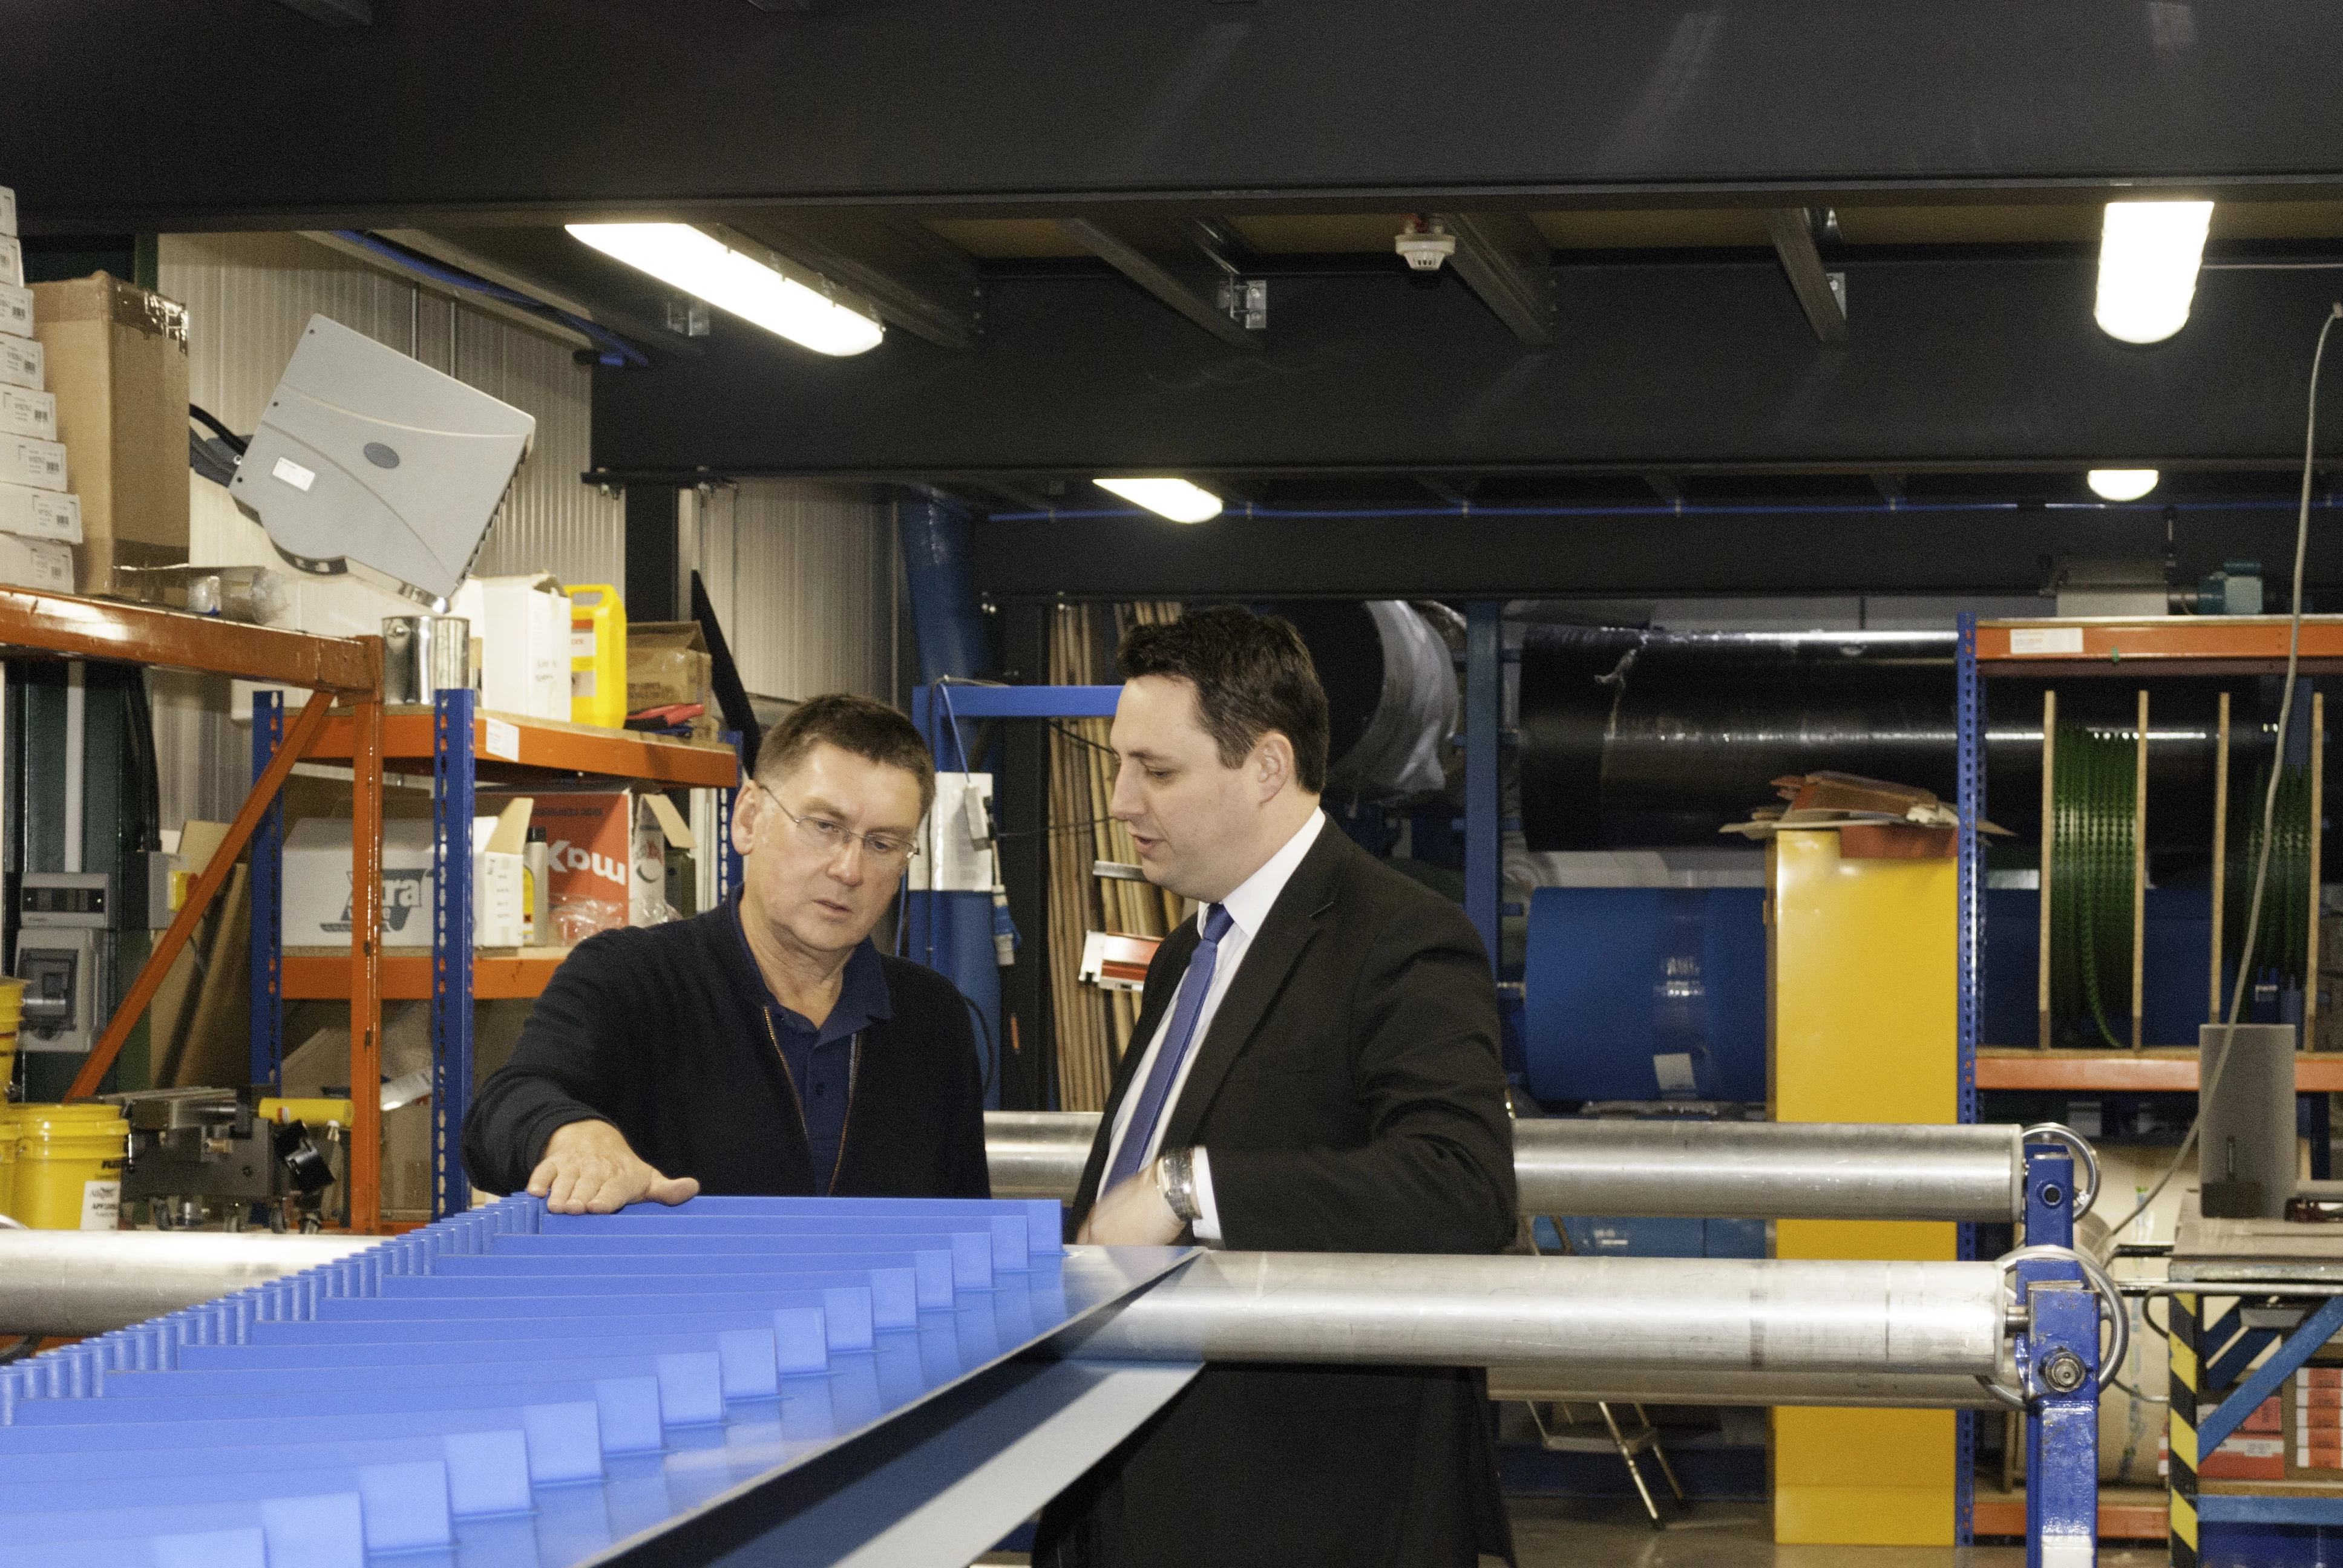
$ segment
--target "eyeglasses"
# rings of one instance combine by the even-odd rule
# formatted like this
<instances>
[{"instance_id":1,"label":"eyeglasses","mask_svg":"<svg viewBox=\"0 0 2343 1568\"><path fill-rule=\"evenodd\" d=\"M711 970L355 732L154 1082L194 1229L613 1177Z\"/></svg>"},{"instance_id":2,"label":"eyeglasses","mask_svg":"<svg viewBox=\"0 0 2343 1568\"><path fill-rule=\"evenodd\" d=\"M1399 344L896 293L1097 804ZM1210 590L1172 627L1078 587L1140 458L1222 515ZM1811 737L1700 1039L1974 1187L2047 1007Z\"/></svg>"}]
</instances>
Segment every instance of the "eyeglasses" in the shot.
<instances>
[{"instance_id":1,"label":"eyeglasses","mask_svg":"<svg viewBox=\"0 0 2343 1568\"><path fill-rule=\"evenodd\" d=\"M789 810L762 781L754 781L778 809L793 823L797 839L809 848L830 856L850 843L859 842L870 863L884 869L901 866L910 855L913 846L910 840L890 834L855 834L835 821L814 816L800 816Z\"/></svg>"}]
</instances>

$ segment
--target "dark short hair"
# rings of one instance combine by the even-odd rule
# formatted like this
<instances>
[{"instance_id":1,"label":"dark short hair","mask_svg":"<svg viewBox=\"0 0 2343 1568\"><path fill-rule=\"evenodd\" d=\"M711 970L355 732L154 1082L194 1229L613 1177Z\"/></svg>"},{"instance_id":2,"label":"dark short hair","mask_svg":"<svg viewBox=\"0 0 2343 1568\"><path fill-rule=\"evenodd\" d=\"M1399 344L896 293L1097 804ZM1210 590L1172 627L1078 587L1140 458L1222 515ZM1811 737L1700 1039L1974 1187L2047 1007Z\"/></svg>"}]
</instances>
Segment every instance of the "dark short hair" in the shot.
<instances>
[{"instance_id":1,"label":"dark short hair","mask_svg":"<svg viewBox=\"0 0 2343 1568\"><path fill-rule=\"evenodd\" d=\"M1239 605L1219 605L1191 610L1173 623L1134 627L1118 649L1118 666L1125 679L1151 676L1185 679L1195 689L1201 727L1214 739L1223 767L1239 767L1262 735L1272 730L1284 734L1294 749L1298 782L1307 792L1322 793L1327 768L1330 722L1328 702L1310 654L1294 625L1282 618L1258 616Z\"/></svg>"},{"instance_id":2,"label":"dark short hair","mask_svg":"<svg viewBox=\"0 0 2343 1568\"><path fill-rule=\"evenodd\" d=\"M759 781L780 779L799 765L818 743L826 742L874 763L898 768L913 774L920 782L922 817L931 806L935 793L934 763L928 747L910 721L897 708L853 694L834 693L817 696L799 704L763 736L753 773Z\"/></svg>"}]
</instances>

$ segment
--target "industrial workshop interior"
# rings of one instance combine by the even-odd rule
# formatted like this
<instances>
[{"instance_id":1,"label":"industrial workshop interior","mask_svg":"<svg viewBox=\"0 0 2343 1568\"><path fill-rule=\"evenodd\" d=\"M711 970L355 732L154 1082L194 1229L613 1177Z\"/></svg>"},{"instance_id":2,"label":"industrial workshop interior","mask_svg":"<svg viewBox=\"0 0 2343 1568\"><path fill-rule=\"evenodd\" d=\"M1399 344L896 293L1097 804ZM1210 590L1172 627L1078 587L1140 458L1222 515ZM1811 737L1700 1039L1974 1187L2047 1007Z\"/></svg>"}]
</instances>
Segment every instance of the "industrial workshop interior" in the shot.
<instances>
[{"instance_id":1,"label":"industrial workshop interior","mask_svg":"<svg viewBox=\"0 0 2343 1568\"><path fill-rule=\"evenodd\" d=\"M2343 683L2343 9L2308 0L1803 5L1749 0L707 0L579 6L542 0L137 0L0 14L0 1568L2324 1568L2343 1560L2343 832L2326 792Z\"/></svg>"}]
</instances>

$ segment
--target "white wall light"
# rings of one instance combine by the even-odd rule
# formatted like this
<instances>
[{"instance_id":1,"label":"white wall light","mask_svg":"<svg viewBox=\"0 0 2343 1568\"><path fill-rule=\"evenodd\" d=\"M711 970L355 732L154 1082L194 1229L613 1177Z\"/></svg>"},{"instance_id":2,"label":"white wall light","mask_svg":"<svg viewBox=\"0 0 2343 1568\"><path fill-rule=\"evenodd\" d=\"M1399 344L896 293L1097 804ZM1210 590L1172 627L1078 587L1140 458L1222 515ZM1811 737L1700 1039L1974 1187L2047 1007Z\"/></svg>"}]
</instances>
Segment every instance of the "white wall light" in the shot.
<instances>
[{"instance_id":1,"label":"white wall light","mask_svg":"<svg viewBox=\"0 0 2343 1568\"><path fill-rule=\"evenodd\" d=\"M2159 471L2155 469L2092 469L2087 474L2088 487L2101 498L2109 501L2125 502L2138 499L2152 491L2159 481Z\"/></svg>"},{"instance_id":2,"label":"white wall light","mask_svg":"<svg viewBox=\"0 0 2343 1568\"><path fill-rule=\"evenodd\" d=\"M1132 478L1100 478L1095 481L1101 488L1176 522L1199 523L1219 516L1224 508L1221 498L1188 481L1174 477L1136 477Z\"/></svg>"},{"instance_id":3,"label":"white wall light","mask_svg":"<svg viewBox=\"0 0 2343 1568\"><path fill-rule=\"evenodd\" d=\"M2108 204L2105 210L2095 315L2099 327L2117 340L2150 345L2173 337L2187 320L2213 206L2210 202L2127 201Z\"/></svg>"},{"instance_id":4,"label":"white wall light","mask_svg":"<svg viewBox=\"0 0 2343 1568\"><path fill-rule=\"evenodd\" d=\"M878 346L884 329L874 314L794 276L693 226L681 224L570 224L567 231L583 243L728 312L814 351L831 356L855 356Z\"/></svg>"}]
</instances>

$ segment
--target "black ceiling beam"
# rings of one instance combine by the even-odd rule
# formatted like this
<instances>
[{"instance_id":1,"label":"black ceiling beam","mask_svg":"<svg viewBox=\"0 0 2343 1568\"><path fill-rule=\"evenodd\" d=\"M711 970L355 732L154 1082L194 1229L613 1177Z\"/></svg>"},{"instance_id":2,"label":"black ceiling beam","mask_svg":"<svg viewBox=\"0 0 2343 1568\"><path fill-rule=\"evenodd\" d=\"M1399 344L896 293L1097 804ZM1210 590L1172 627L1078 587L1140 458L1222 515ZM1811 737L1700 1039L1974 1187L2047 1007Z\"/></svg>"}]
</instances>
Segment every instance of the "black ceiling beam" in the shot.
<instances>
[{"instance_id":1,"label":"black ceiling beam","mask_svg":"<svg viewBox=\"0 0 2343 1568\"><path fill-rule=\"evenodd\" d=\"M1658 0L1291 0L1260 5L1116 4L1116 0L895 0L767 13L747 4L646 10L553 0L399 0L364 28L326 29L271 0L224 0L194 29L164 0L49 6L12 21L11 123L42 127L11 146L8 174L34 234L411 226L796 205L1057 216L1114 202L1196 214L1718 204L1826 206L1852 195L2021 199L2173 188L2225 196L2323 196L2343 188L2343 95L2333 91L2343 9L2325 0L2146 8L2136 0L1966 0L1956 5ZM106 91L90 91L90 60L106 61Z\"/></svg>"},{"instance_id":2,"label":"black ceiling beam","mask_svg":"<svg viewBox=\"0 0 2343 1568\"><path fill-rule=\"evenodd\" d=\"M1847 305L1844 295L1845 274L1827 271L1820 255L1815 234L1815 215L1810 208L1769 208L1765 216L1768 233L1794 293L1818 340L1827 344L1844 343L1848 334Z\"/></svg>"},{"instance_id":3,"label":"black ceiling beam","mask_svg":"<svg viewBox=\"0 0 2343 1568\"><path fill-rule=\"evenodd\" d=\"M1555 308L1552 247L1528 216L1513 211L1440 214L1443 224L1458 243L1449 264L1516 337L1526 343L1544 345L1553 340Z\"/></svg>"},{"instance_id":4,"label":"black ceiling beam","mask_svg":"<svg viewBox=\"0 0 2343 1568\"><path fill-rule=\"evenodd\" d=\"M982 333L983 286L974 259L906 217L779 208L726 214L725 224L865 297L887 322L949 349L971 347Z\"/></svg>"},{"instance_id":5,"label":"black ceiling beam","mask_svg":"<svg viewBox=\"0 0 2343 1568\"><path fill-rule=\"evenodd\" d=\"M2334 296L2333 274L2317 271L2206 271L2186 328L2149 349L2115 343L2093 324L2094 261L2072 257L1848 260L1865 324L1844 347L1824 347L1785 301L1771 257L1713 263L1574 265L1564 268L1554 345L1523 346L1461 287L1414 288L1403 269L1278 277L1272 293L1276 329L1257 354L1232 349L1109 274L1002 276L989 284L987 334L973 352L947 352L902 334L850 360L817 358L755 332L718 333L692 366L596 373L593 462L619 472L771 474L850 477L1090 475L1104 472L1436 475L1831 470L1845 473L2122 466L2287 470L2300 461L2302 391L2314 337Z\"/></svg>"},{"instance_id":6,"label":"black ceiling beam","mask_svg":"<svg viewBox=\"0 0 2343 1568\"><path fill-rule=\"evenodd\" d=\"M1237 320L1221 297L1223 285L1234 280L1236 270L1210 244L1199 226L1161 215L1138 215L1114 218L1061 218L1058 226L1066 234L1156 298L1225 344L1248 349L1259 347L1259 338Z\"/></svg>"},{"instance_id":7,"label":"black ceiling beam","mask_svg":"<svg viewBox=\"0 0 2343 1568\"><path fill-rule=\"evenodd\" d=\"M2161 559L2166 548L2161 509L1891 511L1884 505L1860 511L1710 515L1689 504L1682 514L1645 509L1612 516L1521 517L1474 508L1470 516L1404 515L1296 519L1232 515L1189 527L1144 517L980 522L970 536L978 591L992 600L1425 597L1449 599L1793 594L2036 595L2051 558ZM2176 581L2191 581L2237 557L2290 561L2295 521L2290 505L2259 510L2184 511L2175 528ZM2343 586L2343 530L2325 510L2314 515L2308 577L2313 586Z\"/></svg>"}]
</instances>

